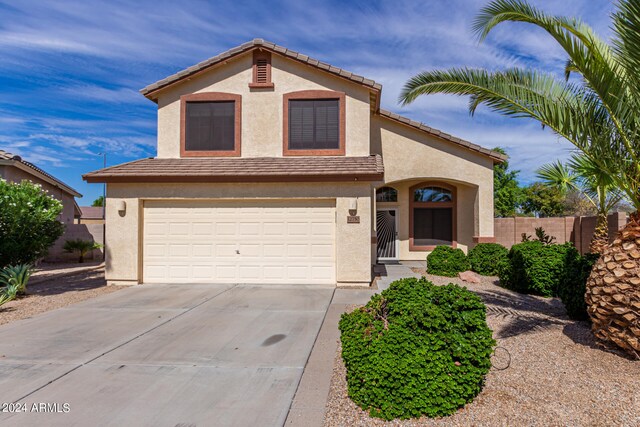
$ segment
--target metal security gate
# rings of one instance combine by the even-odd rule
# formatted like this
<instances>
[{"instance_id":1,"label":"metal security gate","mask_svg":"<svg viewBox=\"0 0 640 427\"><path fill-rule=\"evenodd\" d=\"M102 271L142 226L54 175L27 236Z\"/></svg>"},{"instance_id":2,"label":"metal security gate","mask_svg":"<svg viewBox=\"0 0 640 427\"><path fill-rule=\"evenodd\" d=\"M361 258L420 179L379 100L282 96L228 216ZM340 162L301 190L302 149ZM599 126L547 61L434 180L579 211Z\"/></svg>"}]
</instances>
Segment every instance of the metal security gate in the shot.
<instances>
[{"instance_id":1,"label":"metal security gate","mask_svg":"<svg viewBox=\"0 0 640 427\"><path fill-rule=\"evenodd\" d=\"M376 217L377 245L377 259L380 261L397 261L398 259L397 221L397 210L394 208L390 208L386 209L381 209L377 210Z\"/></svg>"}]
</instances>

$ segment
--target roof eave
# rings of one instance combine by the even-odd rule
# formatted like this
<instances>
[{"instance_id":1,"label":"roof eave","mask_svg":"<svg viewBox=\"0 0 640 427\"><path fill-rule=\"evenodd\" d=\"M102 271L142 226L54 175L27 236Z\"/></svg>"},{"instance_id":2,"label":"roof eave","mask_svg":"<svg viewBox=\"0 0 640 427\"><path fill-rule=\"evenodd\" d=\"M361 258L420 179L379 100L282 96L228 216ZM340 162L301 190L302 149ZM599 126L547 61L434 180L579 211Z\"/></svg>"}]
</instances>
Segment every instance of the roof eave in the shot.
<instances>
[{"instance_id":1,"label":"roof eave","mask_svg":"<svg viewBox=\"0 0 640 427\"><path fill-rule=\"evenodd\" d=\"M20 161L13 159L0 159L0 164L4 165L8 165L16 167L26 172L71 195L74 197L82 197L82 194L78 192L74 189L61 182L46 175L26 164Z\"/></svg>"},{"instance_id":2,"label":"roof eave","mask_svg":"<svg viewBox=\"0 0 640 427\"><path fill-rule=\"evenodd\" d=\"M83 175L83 179L89 183L182 183L186 182L193 183L233 183L240 182L244 183L267 182L273 183L278 182L356 182L358 181L367 182L383 181L385 173L358 174L331 174L313 175L309 174L257 175L234 176L226 175L222 176L218 175L205 176L173 175L127 175L129 176L93 173Z\"/></svg>"}]
</instances>

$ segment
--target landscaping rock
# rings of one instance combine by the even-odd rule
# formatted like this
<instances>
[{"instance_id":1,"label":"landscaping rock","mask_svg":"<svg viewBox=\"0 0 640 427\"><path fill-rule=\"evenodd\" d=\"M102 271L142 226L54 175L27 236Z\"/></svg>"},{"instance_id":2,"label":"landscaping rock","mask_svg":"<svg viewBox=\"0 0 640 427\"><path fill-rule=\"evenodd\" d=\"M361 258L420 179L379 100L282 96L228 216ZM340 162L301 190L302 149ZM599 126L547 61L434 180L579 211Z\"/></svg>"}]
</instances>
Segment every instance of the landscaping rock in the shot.
<instances>
[{"instance_id":1,"label":"landscaping rock","mask_svg":"<svg viewBox=\"0 0 640 427\"><path fill-rule=\"evenodd\" d=\"M478 284L481 283L481 277L476 273L472 271L466 271L459 273L459 277L462 281L470 283Z\"/></svg>"}]
</instances>

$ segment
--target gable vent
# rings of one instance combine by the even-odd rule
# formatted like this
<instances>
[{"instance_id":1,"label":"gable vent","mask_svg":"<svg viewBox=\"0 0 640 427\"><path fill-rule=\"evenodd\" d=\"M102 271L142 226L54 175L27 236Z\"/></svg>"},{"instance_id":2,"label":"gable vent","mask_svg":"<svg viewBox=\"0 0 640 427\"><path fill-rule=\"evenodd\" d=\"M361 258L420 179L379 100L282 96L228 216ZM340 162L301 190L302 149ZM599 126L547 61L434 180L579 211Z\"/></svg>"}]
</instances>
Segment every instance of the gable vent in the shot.
<instances>
[{"instance_id":1,"label":"gable vent","mask_svg":"<svg viewBox=\"0 0 640 427\"><path fill-rule=\"evenodd\" d=\"M249 87L256 88L273 88L274 86L271 80L271 53L266 51L255 50L253 54L253 76L252 81L249 85Z\"/></svg>"}]
</instances>

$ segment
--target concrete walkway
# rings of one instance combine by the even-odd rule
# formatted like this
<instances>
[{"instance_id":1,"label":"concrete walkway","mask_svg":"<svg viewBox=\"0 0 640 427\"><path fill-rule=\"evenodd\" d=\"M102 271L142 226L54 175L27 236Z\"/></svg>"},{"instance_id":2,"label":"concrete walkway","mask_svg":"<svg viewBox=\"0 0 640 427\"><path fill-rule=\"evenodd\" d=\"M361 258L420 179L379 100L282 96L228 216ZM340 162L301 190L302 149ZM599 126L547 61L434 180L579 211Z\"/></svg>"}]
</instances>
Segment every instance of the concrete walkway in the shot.
<instances>
[{"instance_id":1,"label":"concrete walkway","mask_svg":"<svg viewBox=\"0 0 640 427\"><path fill-rule=\"evenodd\" d=\"M27 413L0 413L0 425L33 425L64 426L110 425L163 426L276 426L284 423L306 363L334 292L334 287L304 286L154 285L133 287L85 302L0 327L0 394L2 402L18 402L26 405ZM48 403L47 412L33 412L33 403Z\"/></svg>"},{"instance_id":2,"label":"concrete walkway","mask_svg":"<svg viewBox=\"0 0 640 427\"><path fill-rule=\"evenodd\" d=\"M374 271L381 276L380 277L377 282L379 291L387 289L391 283L399 279L410 277L420 278L422 274L415 273L410 269L413 267L424 267L426 263L424 262L405 261L405 262L394 264L383 264L374 266Z\"/></svg>"}]
</instances>

